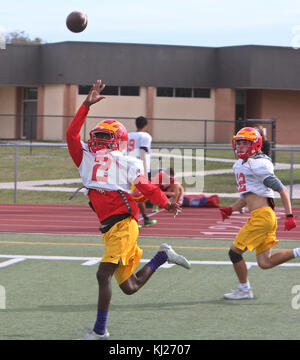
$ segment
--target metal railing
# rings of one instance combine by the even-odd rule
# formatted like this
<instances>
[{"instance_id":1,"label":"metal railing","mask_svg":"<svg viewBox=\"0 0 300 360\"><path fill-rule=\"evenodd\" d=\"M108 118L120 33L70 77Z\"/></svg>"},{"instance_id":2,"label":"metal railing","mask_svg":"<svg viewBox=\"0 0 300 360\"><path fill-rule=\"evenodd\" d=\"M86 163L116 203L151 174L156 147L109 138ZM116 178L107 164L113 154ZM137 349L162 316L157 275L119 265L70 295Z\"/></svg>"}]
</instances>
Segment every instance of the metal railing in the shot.
<instances>
[{"instance_id":1,"label":"metal railing","mask_svg":"<svg viewBox=\"0 0 300 360\"><path fill-rule=\"evenodd\" d=\"M175 125L178 123L190 127L201 129L197 142L203 146L205 146L211 142L214 141L218 142L223 140L214 140L216 136L213 130L212 133L212 126L218 127L219 126L231 126L235 129L234 132L245 126L255 126L260 124L266 127L268 135L268 139L273 148L276 146L276 119L248 119L244 118L241 120L209 119L187 118L162 118L158 117L152 118L148 117L150 128L152 121L158 123L174 123L169 126ZM38 126L37 122L42 120L44 126L49 121L56 119L63 123L64 121L70 123L74 115L49 115L45 114L41 115L35 114L0 114L0 119L3 123L7 120L10 124L14 118L18 128L17 135L18 139L25 139L31 142L38 140ZM110 118L116 119L124 124L128 130L135 131L135 117L123 116L96 116L88 115L82 127L82 138L85 142L89 136L89 130L95 126L99 121ZM275 153L271 153L272 161L275 161ZM57 139L63 141L63 134ZM46 136L43 140L49 141L46 134ZM189 141L189 139L184 139L183 137L182 141Z\"/></svg>"},{"instance_id":2,"label":"metal railing","mask_svg":"<svg viewBox=\"0 0 300 360\"><path fill-rule=\"evenodd\" d=\"M19 152L19 147L36 148L46 148L46 147L67 149L67 144L46 144L38 143L40 144L32 143L0 143L0 147L14 147L14 177L13 181L14 185L14 203L17 203L18 181L19 183L18 174ZM290 160L289 165L290 175L289 177L290 181L289 191L291 202L293 201L293 194L295 182L294 172L295 168L295 152L300 152L300 149L288 148L273 148L272 151L281 152L290 152ZM152 149L155 150L170 149L168 150L176 149L199 150L203 150L204 158L204 163L206 160L206 152L209 150L215 150L219 151L230 150L232 151L231 147L225 147L211 146L207 147L191 146L174 146L152 146ZM235 161L232 159L232 163Z\"/></svg>"}]
</instances>

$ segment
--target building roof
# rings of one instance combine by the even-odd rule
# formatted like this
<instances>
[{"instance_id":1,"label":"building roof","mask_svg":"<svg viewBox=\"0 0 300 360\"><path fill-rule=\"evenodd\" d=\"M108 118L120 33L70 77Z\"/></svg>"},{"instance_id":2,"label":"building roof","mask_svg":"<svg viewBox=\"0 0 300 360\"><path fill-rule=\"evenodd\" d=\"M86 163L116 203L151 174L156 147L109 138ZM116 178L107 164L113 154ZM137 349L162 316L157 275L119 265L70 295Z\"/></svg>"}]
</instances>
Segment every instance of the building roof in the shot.
<instances>
[{"instance_id":1,"label":"building roof","mask_svg":"<svg viewBox=\"0 0 300 360\"><path fill-rule=\"evenodd\" d=\"M226 88L300 89L300 51L289 47L284 47L249 45L225 47L206 47L140 44L89 42L62 42L45 44L7 44L6 49L0 51L0 85L17 85L22 86L54 84L89 84L100 78L108 85L181 87Z\"/></svg>"}]
</instances>

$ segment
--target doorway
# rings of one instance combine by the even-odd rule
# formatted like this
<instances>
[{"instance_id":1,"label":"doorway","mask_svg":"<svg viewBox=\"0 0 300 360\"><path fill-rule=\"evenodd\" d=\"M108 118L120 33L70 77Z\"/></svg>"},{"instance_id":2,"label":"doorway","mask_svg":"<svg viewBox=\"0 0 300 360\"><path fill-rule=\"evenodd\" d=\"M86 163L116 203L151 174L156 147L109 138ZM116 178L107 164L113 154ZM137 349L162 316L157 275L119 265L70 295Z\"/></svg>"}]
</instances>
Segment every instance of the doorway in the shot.
<instances>
[{"instance_id":1,"label":"doorway","mask_svg":"<svg viewBox=\"0 0 300 360\"><path fill-rule=\"evenodd\" d=\"M30 140L36 140L37 136L37 107L38 91L38 87L23 87L23 100L22 111L23 115L22 128L22 138Z\"/></svg>"},{"instance_id":2,"label":"doorway","mask_svg":"<svg viewBox=\"0 0 300 360\"><path fill-rule=\"evenodd\" d=\"M246 91L244 90L236 90L236 95L235 114L235 133L236 133L242 128L246 126Z\"/></svg>"}]
</instances>

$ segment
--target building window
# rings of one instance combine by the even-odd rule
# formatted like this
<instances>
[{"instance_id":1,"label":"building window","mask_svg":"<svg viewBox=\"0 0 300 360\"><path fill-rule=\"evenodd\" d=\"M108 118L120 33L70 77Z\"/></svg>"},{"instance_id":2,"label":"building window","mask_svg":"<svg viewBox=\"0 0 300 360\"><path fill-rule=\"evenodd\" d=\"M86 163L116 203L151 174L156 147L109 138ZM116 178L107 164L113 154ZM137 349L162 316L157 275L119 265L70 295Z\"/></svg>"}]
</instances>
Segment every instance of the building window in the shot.
<instances>
[{"instance_id":1,"label":"building window","mask_svg":"<svg viewBox=\"0 0 300 360\"><path fill-rule=\"evenodd\" d=\"M171 87L158 87L156 93L158 97L173 97L173 88Z\"/></svg>"},{"instance_id":2,"label":"building window","mask_svg":"<svg viewBox=\"0 0 300 360\"><path fill-rule=\"evenodd\" d=\"M78 94L81 95L87 95L89 92L91 88L91 85L79 85L78 88Z\"/></svg>"},{"instance_id":3,"label":"building window","mask_svg":"<svg viewBox=\"0 0 300 360\"><path fill-rule=\"evenodd\" d=\"M211 90L208 88L182 88L162 87L157 87L156 93L157 97L182 97L189 98L193 97L194 98L210 98L211 94Z\"/></svg>"},{"instance_id":4,"label":"building window","mask_svg":"<svg viewBox=\"0 0 300 360\"><path fill-rule=\"evenodd\" d=\"M121 96L139 96L139 87L135 86L121 86L120 93Z\"/></svg>"},{"instance_id":5,"label":"building window","mask_svg":"<svg viewBox=\"0 0 300 360\"><path fill-rule=\"evenodd\" d=\"M117 95L126 96L139 96L140 94L140 88L137 86L105 86L105 87L101 94L106 95L119 96ZM91 89L91 85L79 85L78 88L78 94L81 95L87 95Z\"/></svg>"},{"instance_id":6,"label":"building window","mask_svg":"<svg viewBox=\"0 0 300 360\"><path fill-rule=\"evenodd\" d=\"M210 98L211 94L211 90L208 88L193 88L193 97L198 98Z\"/></svg>"},{"instance_id":7,"label":"building window","mask_svg":"<svg viewBox=\"0 0 300 360\"><path fill-rule=\"evenodd\" d=\"M119 95L119 87L117 86L105 86L105 87L101 94L106 95L112 95L116 96Z\"/></svg>"},{"instance_id":8,"label":"building window","mask_svg":"<svg viewBox=\"0 0 300 360\"><path fill-rule=\"evenodd\" d=\"M192 88L175 88L175 97L190 97L188 98L192 97Z\"/></svg>"}]
</instances>

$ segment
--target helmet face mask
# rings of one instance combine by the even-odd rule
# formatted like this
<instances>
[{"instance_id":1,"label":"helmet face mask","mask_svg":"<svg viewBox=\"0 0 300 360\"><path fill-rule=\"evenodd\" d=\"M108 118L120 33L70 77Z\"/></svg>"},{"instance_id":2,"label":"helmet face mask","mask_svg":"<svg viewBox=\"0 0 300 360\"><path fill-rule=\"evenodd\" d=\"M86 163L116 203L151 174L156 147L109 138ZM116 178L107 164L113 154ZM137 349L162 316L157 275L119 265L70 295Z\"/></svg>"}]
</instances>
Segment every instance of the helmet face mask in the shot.
<instances>
[{"instance_id":1,"label":"helmet face mask","mask_svg":"<svg viewBox=\"0 0 300 360\"><path fill-rule=\"evenodd\" d=\"M105 120L97 124L95 128L90 131L90 139L88 140L88 144L90 152L95 153L101 150L106 150L113 151L118 150L122 151L126 150L127 146L128 138L128 134L126 128L119 122L115 120Z\"/></svg>"},{"instance_id":2,"label":"helmet face mask","mask_svg":"<svg viewBox=\"0 0 300 360\"><path fill-rule=\"evenodd\" d=\"M238 133L233 137L232 144L235 156L241 159L247 159L248 157L256 155L261 150L262 144L262 138L260 134L255 128L245 127L238 131Z\"/></svg>"},{"instance_id":3,"label":"helmet face mask","mask_svg":"<svg viewBox=\"0 0 300 360\"><path fill-rule=\"evenodd\" d=\"M251 142L248 140L236 140L236 152L238 156L243 158L249 151L251 147Z\"/></svg>"},{"instance_id":4,"label":"helmet face mask","mask_svg":"<svg viewBox=\"0 0 300 360\"><path fill-rule=\"evenodd\" d=\"M114 135L109 132L104 131L92 130L90 134L90 138L89 143L90 149L91 151L96 153L97 151L105 149L109 149L114 150L113 141L113 136Z\"/></svg>"}]
</instances>

